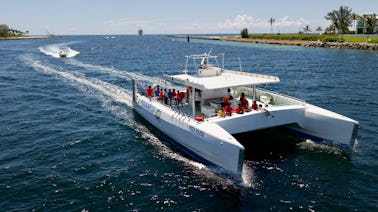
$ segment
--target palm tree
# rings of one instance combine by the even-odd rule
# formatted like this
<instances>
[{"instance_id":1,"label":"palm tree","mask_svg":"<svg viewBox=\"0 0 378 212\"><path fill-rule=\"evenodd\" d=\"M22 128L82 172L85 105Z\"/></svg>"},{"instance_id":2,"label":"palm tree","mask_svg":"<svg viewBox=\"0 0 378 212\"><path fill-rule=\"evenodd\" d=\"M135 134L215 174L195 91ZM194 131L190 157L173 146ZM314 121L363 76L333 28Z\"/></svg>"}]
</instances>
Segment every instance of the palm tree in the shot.
<instances>
[{"instance_id":1,"label":"palm tree","mask_svg":"<svg viewBox=\"0 0 378 212\"><path fill-rule=\"evenodd\" d=\"M334 10L330 12L329 11L325 17L326 20L330 20L335 27L338 31L338 33L341 33L341 37L342 35L349 31L348 28L351 24L352 21L350 17L351 17L351 12L353 11L346 6L340 6L339 10Z\"/></svg>"},{"instance_id":2,"label":"palm tree","mask_svg":"<svg viewBox=\"0 0 378 212\"><path fill-rule=\"evenodd\" d=\"M320 27L321 26L317 27L316 31L319 32L320 35L323 30L321 27Z\"/></svg>"},{"instance_id":3,"label":"palm tree","mask_svg":"<svg viewBox=\"0 0 378 212\"><path fill-rule=\"evenodd\" d=\"M355 31L354 29L355 33L356 35L357 33L357 21L361 19L361 18L358 14L354 13L352 13L350 17L351 20L354 21Z\"/></svg>"},{"instance_id":4,"label":"palm tree","mask_svg":"<svg viewBox=\"0 0 378 212\"><path fill-rule=\"evenodd\" d=\"M271 29L271 34L273 34L273 31L272 26L275 21L275 19L273 18L271 18L267 21L270 23Z\"/></svg>"},{"instance_id":5,"label":"palm tree","mask_svg":"<svg viewBox=\"0 0 378 212\"><path fill-rule=\"evenodd\" d=\"M336 32L336 28L334 24L331 24L330 26L325 29L325 33L328 34L326 33L335 34Z\"/></svg>"},{"instance_id":6,"label":"palm tree","mask_svg":"<svg viewBox=\"0 0 378 212\"><path fill-rule=\"evenodd\" d=\"M310 26L308 25L306 25L303 29L306 35L308 32L311 32Z\"/></svg>"},{"instance_id":7,"label":"palm tree","mask_svg":"<svg viewBox=\"0 0 378 212\"><path fill-rule=\"evenodd\" d=\"M367 34L367 38L366 41L368 44L369 38L369 34L372 34L377 21L376 16L376 14L371 14L373 15L366 15L363 17L364 21L364 28Z\"/></svg>"}]
</instances>

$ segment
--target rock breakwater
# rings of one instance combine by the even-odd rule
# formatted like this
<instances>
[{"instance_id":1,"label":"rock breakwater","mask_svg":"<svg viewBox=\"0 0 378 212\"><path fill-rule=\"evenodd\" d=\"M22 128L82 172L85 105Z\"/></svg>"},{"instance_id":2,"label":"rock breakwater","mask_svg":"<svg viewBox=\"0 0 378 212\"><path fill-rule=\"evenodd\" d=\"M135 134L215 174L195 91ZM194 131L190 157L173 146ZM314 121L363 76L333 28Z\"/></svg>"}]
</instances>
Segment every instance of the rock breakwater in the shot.
<instances>
[{"instance_id":1,"label":"rock breakwater","mask_svg":"<svg viewBox=\"0 0 378 212\"><path fill-rule=\"evenodd\" d=\"M346 49L366 50L377 51L378 49L378 44L362 43L340 42L330 42L314 41L292 40L287 40L267 39L263 39L243 38L239 37L219 36L190 36L190 39L216 40L236 42L240 42L259 43L264 44L287 45L291 45L307 47L322 48ZM189 36L171 36L178 38L186 38Z\"/></svg>"}]
</instances>

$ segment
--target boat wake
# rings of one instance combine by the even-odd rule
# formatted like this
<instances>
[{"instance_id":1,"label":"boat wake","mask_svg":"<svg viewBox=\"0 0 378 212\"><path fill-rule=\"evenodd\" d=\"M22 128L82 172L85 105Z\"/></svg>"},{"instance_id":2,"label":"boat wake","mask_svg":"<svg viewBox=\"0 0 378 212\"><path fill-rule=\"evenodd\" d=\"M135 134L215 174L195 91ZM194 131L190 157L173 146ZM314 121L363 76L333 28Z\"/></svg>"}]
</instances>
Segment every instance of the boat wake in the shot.
<instances>
[{"instance_id":1,"label":"boat wake","mask_svg":"<svg viewBox=\"0 0 378 212\"><path fill-rule=\"evenodd\" d=\"M319 152L324 153L337 155L341 155L345 153L345 152L340 149L336 147L329 146L324 144L319 144L308 139L304 141L297 144L297 145L300 150L307 150L313 152Z\"/></svg>"},{"instance_id":2,"label":"boat wake","mask_svg":"<svg viewBox=\"0 0 378 212\"><path fill-rule=\"evenodd\" d=\"M125 104L132 108L131 91L95 78L89 78L84 75L80 73L72 73L58 70L58 68L44 64L39 60L34 59L31 55L21 55L20 59L35 70L39 71L43 73L56 76L61 77L69 81L82 91L86 91L88 87L97 91L105 96L110 97L113 101Z\"/></svg>"},{"instance_id":3,"label":"boat wake","mask_svg":"<svg viewBox=\"0 0 378 212\"><path fill-rule=\"evenodd\" d=\"M153 84L157 84L165 86L172 86L172 84L171 83L161 79L161 78L147 76L139 73L121 70L113 67L109 67L103 66L84 63L80 61L74 59L72 60L68 60L64 62L70 65L83 68L87 70L94 71L101 73L109 74L109 75L117 77L124 79L129 79L127 80L133 79L147 83Z\"/></svg>"},{"instance_id":4,"label":"boat wake","mask_svg":"<svg viewBox=\"0 0 378 212\"><path fill-rule=\"evenodd\" d=\"M39 50L46 55L51 56L55 58L60 58L61 56L61 52L64 52L67 58L71 58L75 56L80 53L80 52L70 48L68 43L62 43L60 44L55 44L43 46L39 47Z\"/></svg>"}]
</instances>

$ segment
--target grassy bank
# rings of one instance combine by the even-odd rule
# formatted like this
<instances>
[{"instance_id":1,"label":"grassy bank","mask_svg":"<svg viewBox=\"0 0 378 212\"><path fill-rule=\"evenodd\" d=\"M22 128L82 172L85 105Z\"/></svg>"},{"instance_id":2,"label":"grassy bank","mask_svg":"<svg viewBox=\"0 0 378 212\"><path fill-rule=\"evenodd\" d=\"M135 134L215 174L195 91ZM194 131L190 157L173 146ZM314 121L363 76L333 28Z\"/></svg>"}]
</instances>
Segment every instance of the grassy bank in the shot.
<instances>
[{"instance_id":1,"label":"grassy bank","mask_svg":"<svg viewBox=\"0 0 378 212\"><path fill-rule=\"evenodd\" d=\"M301 41L312 41L333 42L355 42L362 43L366 42L366 37L356 36L350 35L341 37L340 35L329 35L321 34L323 35L315 34L251 34L250 33L249 38L254 39L265 39L280 40ZM374 37L375 38L369 38L369 43L378 43L378 38Z\"/></svg>"}]
</instances>

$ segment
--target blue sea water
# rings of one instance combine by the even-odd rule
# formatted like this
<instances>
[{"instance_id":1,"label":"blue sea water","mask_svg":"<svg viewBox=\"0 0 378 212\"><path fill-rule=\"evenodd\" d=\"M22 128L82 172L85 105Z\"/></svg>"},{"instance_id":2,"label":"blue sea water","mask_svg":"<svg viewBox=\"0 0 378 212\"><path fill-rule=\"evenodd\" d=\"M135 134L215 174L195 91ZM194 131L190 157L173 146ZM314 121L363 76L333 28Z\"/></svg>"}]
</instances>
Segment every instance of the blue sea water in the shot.
<instances>
[{"instance_id":1,"label":"blue sea water","mask_svg":"<svg viewBox=\"0 0 378 212\"><path fill-rule=\"evenodd\" d=\"M378 52L239 43L213 41L177 39L162 35L118 36L114 39L105 39L101 36L67 36L51 39L0 41L0 208L4 211L56 211L106 210L119 211L181 210L190 211L238 211L295 210L314 211L345 210L378 211L378 205ZM242 183L223 175L212 168L193 160L171 144L131 109L131 77L153 84L163 74L180 72L184 67L185 55L209 52L215 53L226 52L226 68L239 69L239 57L244 71L280 76L281 83L270 87L270 89L303 99L308 102L342 114L359 121L361 125L358 135L358 141L351 153L305 141L298 143L293 150L272 157L268 154L258 160L245 160ZM68 52L68 59L58 59L58 53L62 49Z\"/></svg>"}]
</instances>

